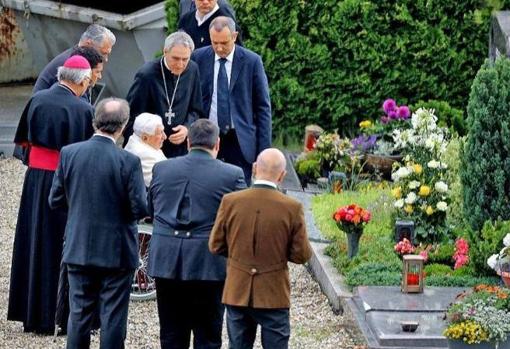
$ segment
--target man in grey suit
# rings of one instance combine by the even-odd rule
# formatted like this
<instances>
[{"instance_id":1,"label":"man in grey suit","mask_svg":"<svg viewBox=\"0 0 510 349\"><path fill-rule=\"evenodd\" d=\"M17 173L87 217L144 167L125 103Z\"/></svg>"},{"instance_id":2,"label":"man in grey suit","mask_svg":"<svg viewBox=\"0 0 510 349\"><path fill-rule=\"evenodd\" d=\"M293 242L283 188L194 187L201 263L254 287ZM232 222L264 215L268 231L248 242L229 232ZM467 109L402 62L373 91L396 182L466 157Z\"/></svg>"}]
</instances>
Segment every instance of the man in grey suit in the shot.
<instances>
[{"instance_id":1,"label":"man in grey suit","mask_svg":"<svg viewBox=\"0 0 510 349\"><path fill-rule=\"evenodd\" d=\"M139 264L138 253L137 220L147 215L146 192L139 157L119 148L115 144L128 120L129 114L129 106L125 100L109 98L99 102L93 122L96 132L92 138L84 142L76 143L62 148L58 167L55 174L49 198L51 208L68 206L68 217L66 225L63 258L68 267L70 310L67 332L67 349L90 347L90 331L95 310L99 309L101 335L100 342L100 349L124 349L130 289L134 270Z\"/></svg>"},{"instance_id":2,"label":"man in grey suit","mask_svg":"<svg viewBox=\"0 0 510 349\"><path fill-rule=\"evenodd\" d=\"M194 348L220 348L224 306L220 303L226 274L226 262L224 257L212 255L208 249L208 238L215 220L216 213L224 194L246 188L243 171L238 167L216 160L219 147L219 129L207 119L199 119L191 125L188 135L189 154L157 163L153 169L153 177L149 191L149 209L154 225L149 251L148 273L156 279L157 300L160 325L160 340L162 349L175 348L189 348L191 331L193 332Z\"/></svg>"}]
</instances>

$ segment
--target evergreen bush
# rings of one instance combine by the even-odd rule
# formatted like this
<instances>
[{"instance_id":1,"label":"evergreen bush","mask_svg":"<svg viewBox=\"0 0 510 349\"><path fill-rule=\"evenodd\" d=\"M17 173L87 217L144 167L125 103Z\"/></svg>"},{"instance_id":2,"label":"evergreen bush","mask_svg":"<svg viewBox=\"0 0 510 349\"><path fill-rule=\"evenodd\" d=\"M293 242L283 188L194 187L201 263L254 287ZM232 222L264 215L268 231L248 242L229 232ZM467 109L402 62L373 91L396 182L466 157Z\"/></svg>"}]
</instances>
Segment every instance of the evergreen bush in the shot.
<instances>
[{"instance_id":1,"label":"evergreen bush","mask_svg":"<svg viewBox=\"0 0 510 349\"><path fill-rule=\"evenodd\" d=\"M473 84L467 109L467 119L468 133L466 143L461 155L462 164L460 174L463 187L463 202L464 214L467 221L475 231L479 231L486 220L494 221L498 219L506 220L510 219L510 117L510 60L505 58L496 60L494 65L487 60L477 74Z\"/></svg>"},{"instance_id":2,"label":"evergreen bush","mask_svg":"<svg viewBox=\"0 0 510 349\"><path fill-rule=\"evenodd\" d=\"M463 0L455 1L433 0L352 0L334 1L232 0L238 21L242 28L245 45L262 56L270 84L275 134L283 133L289 138L302 138L304 125L318 124L329 130L338 129L341 135L355 135L357 121L368 118L376 119L380 116L379 103L390 96L405 104L431 99L446 101L453 107L462 109L466 106L471 82L487 54L491 10L503 8L509 0ZM167 0L169 10L169 30L175 29L177 0Z\"/></svg>"}]
</instances>

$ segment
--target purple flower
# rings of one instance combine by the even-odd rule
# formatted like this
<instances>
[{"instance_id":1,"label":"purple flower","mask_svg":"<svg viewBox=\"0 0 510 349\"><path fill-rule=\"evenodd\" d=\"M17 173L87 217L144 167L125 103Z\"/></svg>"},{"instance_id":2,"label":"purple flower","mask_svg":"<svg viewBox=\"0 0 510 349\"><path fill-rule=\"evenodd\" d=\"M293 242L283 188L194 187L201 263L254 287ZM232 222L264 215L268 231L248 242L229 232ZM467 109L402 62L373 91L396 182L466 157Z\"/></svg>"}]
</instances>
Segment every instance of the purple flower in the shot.
<instances>
[{"instance_id":1,"label":"purple flower","mask_svg":"<svg viewBox=\"0 0 510 349\"><path fill-rule=\"evenodd\" d=\"M389 115L389 112L395 110L396 106L396 102L392 99L388 99L384 101L383 105L383 109L385 113Z\"/></svg>"},{"instance_id":2,"label":"purple flower","mask_svg":"<svg viewBox=\"0 0 510 349\"><path fill-rule=\"evenodd\" d=\"M388 116L382 116L380 119L383 124L387 124L389 121L389 120Z\"/></svg>"},{"instance_id":3,"label":"purple flower","mask_svg":"<svg viewBox=\"0 0 510 349\"><path fill-rule=\"evenodd\" d=\"M364 135L361 135L351 140L351 144L354 151L368 152L369 151L376 147L377 136L375 135L368 136Z\"/></svg>"},{"instance_id":4,"label":"purple flower","mask_svg":"<svg viewBox=\"0 0 510 349\"><path fill-rule=\"evenodd\" d=\"M396 111L395 110L391 110L393 111L388 112L388 117L393 120L398 118L398 115Z\"/></svg>"},{"instance_id":5,"label":"purple flower","mask_svg":"<svg viewBox=\"0 0 510 349\"><path fill-rule=\"evenodd\" d=\"M410 111L408 107L406 106L401 106L397 108L397 110L398 118L403 119L408 119L410 115Z\"/></svg>"}]
</instances>

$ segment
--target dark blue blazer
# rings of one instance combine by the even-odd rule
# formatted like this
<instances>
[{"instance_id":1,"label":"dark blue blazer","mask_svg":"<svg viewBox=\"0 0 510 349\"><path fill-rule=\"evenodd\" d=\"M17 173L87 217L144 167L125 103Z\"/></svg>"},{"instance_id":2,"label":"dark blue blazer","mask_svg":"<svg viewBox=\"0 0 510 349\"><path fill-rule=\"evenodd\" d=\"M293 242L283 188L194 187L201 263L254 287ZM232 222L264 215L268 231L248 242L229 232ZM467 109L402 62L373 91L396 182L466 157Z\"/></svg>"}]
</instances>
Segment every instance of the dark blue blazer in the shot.
<instances>
[{"instance_id":1,"label":"dark blue blazer","mask_svg":"<svg viewBox=\"0 0 510 349\"><path fill-rule=\"evenodd\" d=\"M249 50L240 46L236 45L232 66L230 82L230 107L232 119L243 156L248 163L252 163L256 160L256 156L263 150L271 146L271 134L272 130L271 109L268 82L260 56ZM207 46L193 52L192 59L199 65L204 110L207 116L210 110L213 92L214 76L214 52L211 46Z\"/></svg>"},{"instance_id":2,"label":"dark blue blazer","mask_svg":"<svg viewBox=\"0 0 510 349\"><path fill-rule=\"evenodd\" d=\"M49 198L51 208L68 206L68 217L66 226L63 259L65 263L78 265L111 268L134 269L139 265L138 251L137 220L147 216L146 192L139 157L117 147L110 139L100 136L94 136L87 141L73 144L62 148L58 167L55 174Z\"/></svg>"},{"instance_id":3,"label":"dark blue blazer","mask_svg":"<svg viewBox=\"0 0 510 349\"><path fill-rule=\"evenodd\" d=\"M57 75L58 67L62 66L65 62L70 56L75 46L64 51L52 59L43 69L40 73L36 81L33 90L33 94L41 90L49 89L53 84L57 82Z\"/></svg>"},{"instance_id":4,"label":"dark blue blazer","mask_svg":"<svg viewBox=\"0 0 510 349\"><path fill-rule=\"evenodd\" d=\"M154 218L153 223L153 234L150 242L148 268L149 275L161 278L181 280L224 280L226 275L226 266L224 257L212 255L208 248L208 239L215 220L217 210L224 194L246 188L243 171L238 167L219 161L203 150L193 149L189 154L157 163L153 169L153 176L149 191L149 211Z\"/></svg>"}]
</instances>

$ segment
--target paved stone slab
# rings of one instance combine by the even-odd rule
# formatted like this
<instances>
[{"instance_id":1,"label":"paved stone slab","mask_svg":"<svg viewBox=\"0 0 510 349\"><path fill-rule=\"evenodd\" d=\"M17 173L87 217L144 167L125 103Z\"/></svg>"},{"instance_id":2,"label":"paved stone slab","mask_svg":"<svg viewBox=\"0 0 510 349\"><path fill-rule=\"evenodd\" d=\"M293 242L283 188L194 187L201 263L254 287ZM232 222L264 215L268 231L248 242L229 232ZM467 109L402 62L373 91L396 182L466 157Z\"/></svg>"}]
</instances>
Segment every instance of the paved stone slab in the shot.
<instances>
[{"instance_id":1,"label":"paved stone slab","mask_svg":"<svg viewBox=\"0 0 510 349\"><path fill-rule=\"evenodd\" d=\"M329 242L322 234L316 226L312 211L312 203L311 201L314 195L306 192L300 191L292 191L288 190L286 194L296 199L302 203L304 207L304 211L307 230L310 241L321 242Z\"/></svg>"},{"instance_id":2,"label":"paved stone slab","mask_svg":"<svg viewBox=\"0 0 510 349\"><path fill-rule=\"evenodd\" d=\"M350 308L356 316L359 325L366 338L370 348L385 348L389 349L406 348L447 348L447 342L442 333L445 327L443 317L446 309L459 293L465 290L465 288L435 287L426 287L423 293L413 294L402 293L399 287L360 286L356 288L352 302L348 303ZM401 321L417 321L419 325L415 332L403 332Z\"/></svg>"}]
</instances>

